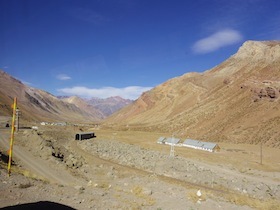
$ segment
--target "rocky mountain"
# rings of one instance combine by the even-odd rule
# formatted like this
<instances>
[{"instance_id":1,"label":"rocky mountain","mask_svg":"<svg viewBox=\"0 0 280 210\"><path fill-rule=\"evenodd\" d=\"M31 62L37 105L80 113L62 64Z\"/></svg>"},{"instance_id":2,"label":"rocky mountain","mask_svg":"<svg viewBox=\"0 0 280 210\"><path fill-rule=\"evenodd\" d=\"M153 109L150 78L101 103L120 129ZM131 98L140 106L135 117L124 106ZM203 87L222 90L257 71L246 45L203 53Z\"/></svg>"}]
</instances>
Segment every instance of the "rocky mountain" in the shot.
<instances>
[{"instance_id":1,"label":"rocky mountain","mask_svg":"<svg viewBox=\"0 0 280 210\"><path fill-rule=\"evenodd\" d=\"M124 99L118 96L106 98L106 99L99 98L83 99L77 96L58 96L58 98L64 101L75 105L84 110L88 110L89 111L93 109L93 111L96 110L100 111L99 112L98 116L99 116L101 120L109 116L115 112L128 105L132 103L133 101L128 99Z\"/></svg>"},{"instance_id":2,"label":"rocky mountain","mask_svg":"<svg viewBox=\"0 0 280 210\"><path fill-rule=\"evenodd\" d=\"M119 129L162 131L184 138L189 138L216 142L223 141L235 143L246 143L257 144L261 142L269 146L280 148L280 131L279 127L280 121L280 101L279 96L280 92L280 41L247 41L240 48L237 53L219 65L202 73L188 73L179 77L171 79L147 92L143 93L135 102L109 117L105 122L104 126L113 126Z\"/></svg>"},{"instance_id":3,"label":"rocky mountain","mask_svg":"<svg viewBox=\"0 0 280 210\"><path fill-rule=\"evenodd\" d=\"M18 80L12 77L0 69L0 115L11 115L11 105L13 102L13 98L17 96L18 106L22 114L22 119L30 120L59 121L84 122L95 122L100 120L104 116L97 110L93 109L83 109L73 104L65 102L52 95L51 94L39 89L29 87Z\"/></svg>"},{"instance_id":4,"label":"rocky mountain","mask_svg":"<svg viewBox=\"0 0 280 210\"><path fill-rule=\"evenodd\" d=\"M94 106L95 109L99 110L107 117L114 113L115 112L132 103L133 101L129 99L124 99L118 96L114 96L116 97L110 97L105 99L97 98L93 98L87 101L90 105Z\"/></svg>"},{"instance_id":5,"label":"rocky mountain","mask_svg":"<svg viewBox=\"0 0 280 210\"><path fill-rule=\"evenodd\" d=\"M85 100L77 96L72 96L68 97L57 97L64 101L68 103L73 104L80 108L82 110L86 111L90 113L94 113L94 115L98 117L100 119L104 119L106 116L103 112L91 105Z\"/></svg>"}]
</instances>

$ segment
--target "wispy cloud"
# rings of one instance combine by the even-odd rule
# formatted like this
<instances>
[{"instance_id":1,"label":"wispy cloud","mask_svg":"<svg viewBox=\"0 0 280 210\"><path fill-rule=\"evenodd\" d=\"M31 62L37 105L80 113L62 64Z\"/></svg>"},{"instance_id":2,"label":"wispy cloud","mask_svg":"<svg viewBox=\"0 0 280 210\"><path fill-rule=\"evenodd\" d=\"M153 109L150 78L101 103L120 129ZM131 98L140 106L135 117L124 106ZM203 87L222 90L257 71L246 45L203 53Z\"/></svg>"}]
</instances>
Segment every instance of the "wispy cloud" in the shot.
<instances>
[{"instance_id":1,"label":"wispy cloud","mask_svg":"<svg viewBox=\"0 0 280 210\"><path fill-rule=\"evenodd\" d=\"M56 90L60 93L68 95L76 95L82 97L90 98L92 97L107 98L113 96L119 96L126 99L136 99L144 92L149 90L153 88L154 87L152 87L130 86L122 88L108 87L103 87L99 89L93 89L85 87L79 86L75 86L77 87L65 88Z\"/></svg>"},{"instance_id":2,"label":"wispy cloud","mask_svg":"<svg viewBox=\"0 0 280 210\"><path fill-rule=\"evenodd\" d=\"M223 47L234 44L242 40L243 38L240 32L232 29L223 29L207 37L197 41L193 46L193 51L198 54L203 54L215 51Z\"/></svg>"},{"instance_id":3,"label":"wispy cloud","mask_svg":"<svg viewBox=\"0 0 280 210\"><path fill-rule=\"evenodd\" d=\"M70 80L71 78L71 77L65 74L60 74L55 77L59 80Z\"/></svg>"}]
</instances>

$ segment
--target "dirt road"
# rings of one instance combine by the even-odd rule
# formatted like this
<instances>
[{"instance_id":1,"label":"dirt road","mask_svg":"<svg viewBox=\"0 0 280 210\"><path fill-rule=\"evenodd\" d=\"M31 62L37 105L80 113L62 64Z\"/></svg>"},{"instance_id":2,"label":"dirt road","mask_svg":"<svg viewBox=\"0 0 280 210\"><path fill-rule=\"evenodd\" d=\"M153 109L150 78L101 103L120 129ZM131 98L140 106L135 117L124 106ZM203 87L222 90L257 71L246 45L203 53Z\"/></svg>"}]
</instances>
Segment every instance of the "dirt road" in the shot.
<instances>
[{"instance_id":1,"label":"dirt road","mask_svg":"<svg viewBox=\"0 0 280 210\"><path fill-rule=\"evenodd\" d=\"M16 141L13 148L13 156L15 161L18 162L31 172L41 179L49 181L53 183L64 185L70 185L74 186L78 184L81 181L79 181L65 170L61 169L57 169L50 165L48 162L38 158L34 156L28 151L24 148L18 145L16 145ZM3 149L4 152L8 150L9 146L9 142L10 134L8 129L2 129L0 132L0 148L4 148Z\"/></svg>"}]
</instances>

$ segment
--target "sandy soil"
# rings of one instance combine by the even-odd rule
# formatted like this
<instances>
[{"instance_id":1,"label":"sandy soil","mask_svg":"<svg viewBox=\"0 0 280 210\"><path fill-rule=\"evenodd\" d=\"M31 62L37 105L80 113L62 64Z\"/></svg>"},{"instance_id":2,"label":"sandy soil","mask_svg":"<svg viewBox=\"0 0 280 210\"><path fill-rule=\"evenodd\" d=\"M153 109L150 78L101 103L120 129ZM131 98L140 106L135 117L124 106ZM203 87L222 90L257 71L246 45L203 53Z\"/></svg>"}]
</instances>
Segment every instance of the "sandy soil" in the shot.
<instances>
[{"instance_id":1,"label":"sandy soil","mask_svg":"<svg viewBox=\"0 0 280 210\"><path fill-rule=\"evenodd\" d=\"M211 153L184 148L175 148L175 158L169 158L170 146L155 144L158 136L168 136L168 134L137 132L127 132L94 130L98 138L85 141L74 141L74 134L80 129L71 127L40 127L38 131L28 130L23 130L16 134L14 166L12 176L7 176L5 161L5 149L3 144L9 136L9 131L4 129L0 130L2 146L0 150L2 159L0 167L0 207L16 206L21 208L24 203L29 207L33 206L42 207L55 204L57 208L65 209L69 207L77 209L275 209L279 208L280 179L279 160L279 151L269 148L263 148L263 165L258 164L258 146L244 145L234 145L224 144L220 145L222 149L220 153ZM24 158L31 163L32 167L28 166ZM198 191L202 193L201 197L197 195ZM24 154L19 155L18 149ZM36 166L37 162L41 166Z\"/></svg>"}]
</instances>

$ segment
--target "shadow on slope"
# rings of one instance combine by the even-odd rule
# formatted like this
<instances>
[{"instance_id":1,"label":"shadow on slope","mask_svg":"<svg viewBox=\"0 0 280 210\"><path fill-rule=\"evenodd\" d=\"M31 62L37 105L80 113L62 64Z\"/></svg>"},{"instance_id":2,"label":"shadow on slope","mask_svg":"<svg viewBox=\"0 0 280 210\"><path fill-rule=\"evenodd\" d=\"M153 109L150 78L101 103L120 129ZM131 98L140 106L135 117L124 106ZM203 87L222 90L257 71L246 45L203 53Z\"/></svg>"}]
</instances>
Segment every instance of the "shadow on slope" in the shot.
<instances>
[{"instance_id":1,"label":"shadow on slope","mask_svg":"<svg viewBox=\"0 0 280 210\"><path fill-rule=\"evenodd\" d=\"M0 150L0 161L1 161L7 164L9 159L9 156L6 155L2 153L1 152Z\"/></svg>"}]
</instances>

